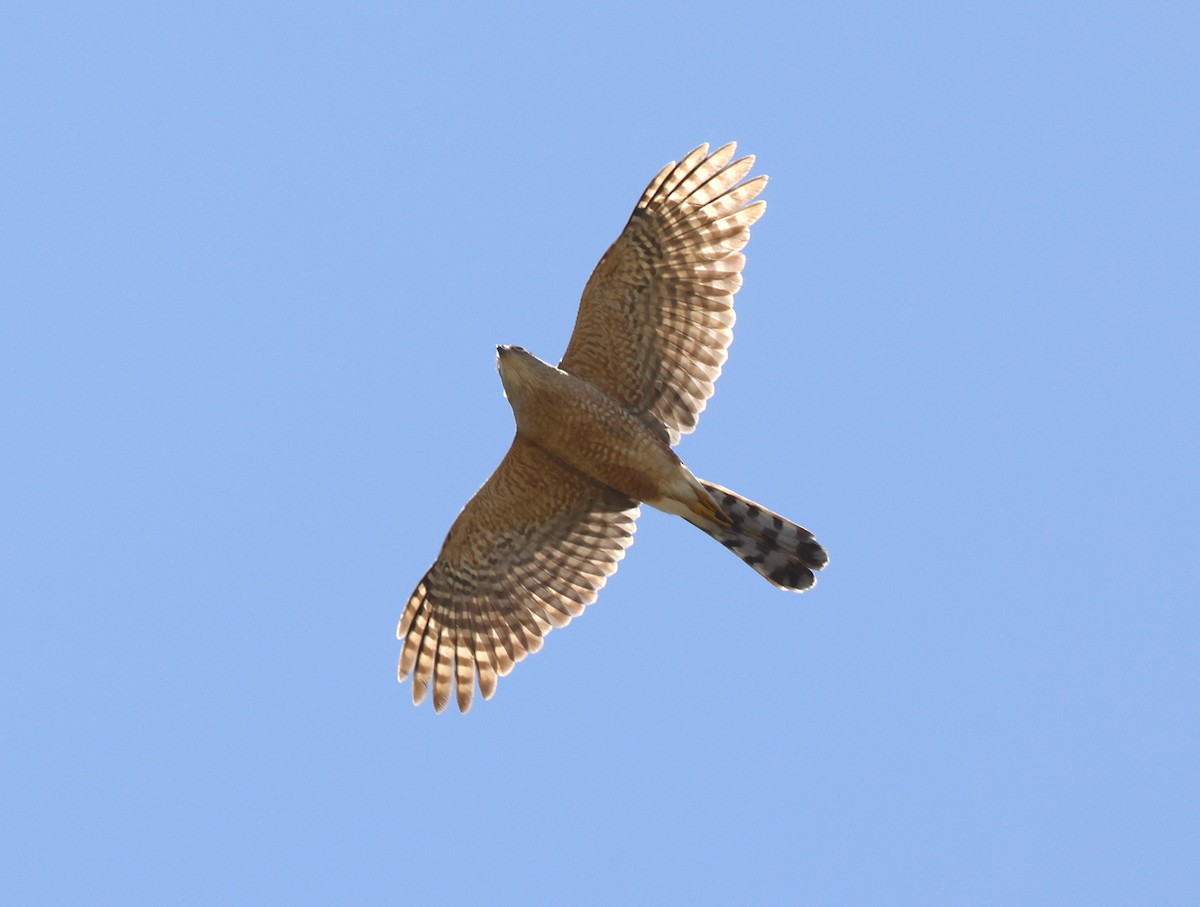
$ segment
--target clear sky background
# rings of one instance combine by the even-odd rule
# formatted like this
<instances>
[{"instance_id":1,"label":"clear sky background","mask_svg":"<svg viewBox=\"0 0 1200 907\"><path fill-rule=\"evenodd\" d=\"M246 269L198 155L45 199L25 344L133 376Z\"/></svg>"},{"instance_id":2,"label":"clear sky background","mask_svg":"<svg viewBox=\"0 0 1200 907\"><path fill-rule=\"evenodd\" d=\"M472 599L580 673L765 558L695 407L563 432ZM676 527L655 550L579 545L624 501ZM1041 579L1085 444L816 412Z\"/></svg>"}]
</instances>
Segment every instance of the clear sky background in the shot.
<instances>
[{"instance_id":1,"label":"clear sky background","mask_svg":"<svg viewBox=\"0 0 1200 907\"><path fill-rule=\"evenodd\" d=\"M0 33L0 588L5 626L0 638L0 900L16 904L1200 904L1200 631L1197 541L1200 355L1200 7L1195 4L645 3L601 4L9 4ZM645 513L633 549L596 604L465 716L415 708L395 677L395 621L457 512L508 448L512 419L494 370L494 345L514 342L557 362L587 276L653 173L697 144L734 139L771 175L768 213L754 229L732 356L700 427L678 450L698 475L731 486L814 529L833 557L817 589L801 597L780 593L682 520Z\"/></svg>"}]
</instances>

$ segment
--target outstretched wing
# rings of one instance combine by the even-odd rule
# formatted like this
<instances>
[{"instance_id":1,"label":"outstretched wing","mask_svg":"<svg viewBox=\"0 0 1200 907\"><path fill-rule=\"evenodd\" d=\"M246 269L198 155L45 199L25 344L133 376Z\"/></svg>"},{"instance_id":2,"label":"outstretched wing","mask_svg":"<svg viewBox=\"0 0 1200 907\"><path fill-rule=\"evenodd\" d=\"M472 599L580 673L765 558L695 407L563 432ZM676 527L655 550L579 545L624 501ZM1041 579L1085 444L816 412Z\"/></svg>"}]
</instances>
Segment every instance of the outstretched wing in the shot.
<instances>
[{"instance_id":1,"label":"outstretched wing","mask_svg":"<svg viewBox=\"0 0 1200 907\"><path fill-rule=\"evenodd\" d=\"M598 264L585 287L574 330L560 367L594 384L634 412L650 414L666 426L672 445L694 428L725 362L734 324L733 298L740 286L745 257L739 252L749 240L750 226L763 214L765 201L752 201L766 185L766 175L741 182L755 162L750 155L729 163L736 146L732 142L707 155L708 145L700 145L677 164L668 164L647 187L624 230Z\"/></svg>"},{"instance_id":2,"label":"outstretched wing","mask_svg":"<svg viewBox=\"0 0 1200 907\"><path fill-rule=\"evenodd\" d=\"M476 676L484 699L493 695L498 675L505 676L524 655L538 650L546 633L567 623L594 600L631 543L639 508L636 502L572 470L518 435L500 465L457 517L436 560L409 599L398 626L398 636L403 642L398 679L413 675L413 704L420 704L432 683L434 707L440 713L449 702L452 679L456 680L458 706L463 713L470 708Z\"/></svg>"}]
</instances>

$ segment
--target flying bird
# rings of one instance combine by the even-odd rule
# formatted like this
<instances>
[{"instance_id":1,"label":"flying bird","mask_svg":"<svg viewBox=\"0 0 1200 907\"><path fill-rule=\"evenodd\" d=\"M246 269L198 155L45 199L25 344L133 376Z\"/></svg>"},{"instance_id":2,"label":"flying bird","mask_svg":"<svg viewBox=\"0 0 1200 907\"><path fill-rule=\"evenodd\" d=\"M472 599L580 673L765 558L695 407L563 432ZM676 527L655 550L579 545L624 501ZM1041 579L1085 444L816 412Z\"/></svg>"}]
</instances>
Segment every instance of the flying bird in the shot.
<instances>
[{"instance_id":1,"label":"flying bird","mask_svg":"<svg viewBox=\"0 0 1200 907\"><path fill-rule=\"evenodd\" d=\"M420 705L432 685L434 710L446 709L454 686L459 710L470 709L476 682L485 700L517 662L541 648L545 634L578 616L595 598L631 544L641 502L683 518L723 544L778 588L799 592L815 585L814 572L827 565L827 553L808 530L722 486L697 479L671 448L692 430L714 389L732 339L733 299L742 282L743 248L766 203L756 199L768 181L764 174L746 180L755 160L751 155L734 160L734 142L709 153L706 144L660 170L643 193L623 231L599 262L586 285L567 349L557 368L516 346L498 346L497 367L517 424L514 440L502 462L455 519L438 557L409 598L398 625L400 682L411 676L413 702Z\"/></svg>"}]
</instances>

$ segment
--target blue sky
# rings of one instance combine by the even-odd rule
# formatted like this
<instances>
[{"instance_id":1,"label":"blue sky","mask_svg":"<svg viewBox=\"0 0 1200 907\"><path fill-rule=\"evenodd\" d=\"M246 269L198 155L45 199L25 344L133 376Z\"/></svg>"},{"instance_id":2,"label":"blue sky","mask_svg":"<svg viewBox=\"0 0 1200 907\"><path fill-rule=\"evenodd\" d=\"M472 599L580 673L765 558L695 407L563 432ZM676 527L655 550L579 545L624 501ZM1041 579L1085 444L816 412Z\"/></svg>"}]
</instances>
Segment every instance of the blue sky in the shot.
<instances>
[{"instance_id":1,"label":"blue sky","mask_svg":"<svg viewBox=\"0 0 1200 907\"><path fill-rule=\"evenodd\" d=\"M439 903L1188 904L1200 901L1200 626L1196 547L1200 266L1200 14L1194 4L749 4L604 5L23 4L7 10L1 41L0 561L2 888L9 903ZM699 429L678 448L692 468L811 527L833 558L813 593L782 594L682 521L649 511L628 557L597 603L465 717L413 708L395 677L395 620L457 512L509 445L512 421L494 370L494 345L514 342L551 361L563 351L584 281L657 168L699 143L736 139L770 176L767 216L754 228L732 357Z\"/></svg>"}]
</instances>

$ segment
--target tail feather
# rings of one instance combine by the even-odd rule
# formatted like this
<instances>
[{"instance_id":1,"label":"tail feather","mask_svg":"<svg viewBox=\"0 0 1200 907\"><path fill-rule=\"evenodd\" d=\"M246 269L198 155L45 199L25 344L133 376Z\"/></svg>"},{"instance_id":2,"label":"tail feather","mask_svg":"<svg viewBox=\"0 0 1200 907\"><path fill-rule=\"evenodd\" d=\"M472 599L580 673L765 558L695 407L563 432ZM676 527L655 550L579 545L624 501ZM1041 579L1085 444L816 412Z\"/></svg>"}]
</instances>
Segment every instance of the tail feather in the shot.
<instances>
[{"instance_id":1,"label":"tail feather","mask_svg":"<svg viewBox=\"0 0 1200 907\"><path fill-rule=\"evenodd\" d=\"M808 530L765 508L723 487L702 481L703 487L707 490L732 525L725 527L714 521L691 520L696 525L737 555L770 582L780 588L800 592L812 587L816 583L815 573L828 563L828 554Z\"/></svg>"}]
</instances>

